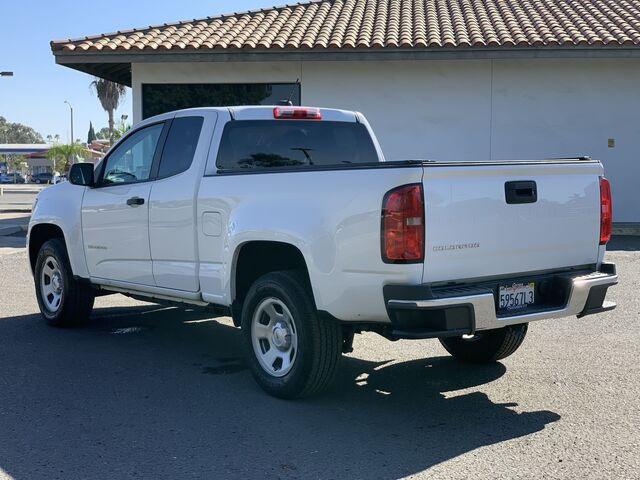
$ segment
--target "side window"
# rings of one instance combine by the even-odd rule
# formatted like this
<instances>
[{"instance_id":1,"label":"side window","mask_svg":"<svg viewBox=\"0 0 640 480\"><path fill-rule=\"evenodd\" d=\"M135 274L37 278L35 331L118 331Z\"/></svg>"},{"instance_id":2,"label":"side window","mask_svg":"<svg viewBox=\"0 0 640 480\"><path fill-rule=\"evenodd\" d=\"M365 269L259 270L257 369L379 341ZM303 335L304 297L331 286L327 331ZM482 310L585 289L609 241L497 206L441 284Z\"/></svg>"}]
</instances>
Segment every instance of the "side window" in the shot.
<instances>
[{"instance_id":1,"label":"side window","mask_svg":"<svg viewBox=\"0 0 640 480\"><path fill-rule=\"evenodd\" d=\"M152 165L156 147L164 125L164 123L160 123L139 130L132 134L122 143L107 157L102 180L102 185L133 183L148 180L150 175Z\"/></svg>"},{"instance_id":2,"label":"side window","mask_svg":"<svg viewBox=\"0 0 640 480\"><path fill-rule=\"evenodd\" d=\"M172 176L185 171L191 166L200 135L203 123L203 117L180 117L173 120L164 146L159 168L158 177L161 178Z\"/></svg>"}]
</instances>

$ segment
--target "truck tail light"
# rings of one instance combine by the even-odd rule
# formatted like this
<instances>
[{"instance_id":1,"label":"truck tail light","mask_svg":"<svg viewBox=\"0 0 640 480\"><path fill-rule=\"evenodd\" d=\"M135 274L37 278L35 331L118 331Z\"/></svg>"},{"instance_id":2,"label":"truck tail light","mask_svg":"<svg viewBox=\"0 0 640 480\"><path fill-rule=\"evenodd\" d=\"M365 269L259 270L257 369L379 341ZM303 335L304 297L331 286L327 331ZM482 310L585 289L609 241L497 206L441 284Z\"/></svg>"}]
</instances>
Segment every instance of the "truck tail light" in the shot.
<instances>
[{"instance_id":1,"label":"truck tail light","mask_svg":"<svg viewBox=\"0 0 640 480\"><path fill-rule=\"evenodd\" d=\"M322 116L319 108L303 107L281 106L273 108L273 115L275 119L298 119L317 120L321 120Z\"/></svg>"},{"instance_id":2,"label":"truck tail light","mask_svg":"<svg viewBox=\"0 0 640 480\"><path fill-rule=\"evenodd\" d=\"M381 240L382 259L386 263L418 263L424 260L424 242L425 238L423 189L421 184L410 184L393 189L385 194L382 207Z\"/></svg>"},{"instance_id":3,"label":"truck tail light","mask_svg":"<svg viewBox=\"0 0 640 480\"><path fill-rule=\"evenodd\" d=\"M600 206L601 210L600 217L600 244L603 245L607 243L610 239L612 230L612 203L610 183L605 177L600 177Z\"/></svg>"}]
</instances>

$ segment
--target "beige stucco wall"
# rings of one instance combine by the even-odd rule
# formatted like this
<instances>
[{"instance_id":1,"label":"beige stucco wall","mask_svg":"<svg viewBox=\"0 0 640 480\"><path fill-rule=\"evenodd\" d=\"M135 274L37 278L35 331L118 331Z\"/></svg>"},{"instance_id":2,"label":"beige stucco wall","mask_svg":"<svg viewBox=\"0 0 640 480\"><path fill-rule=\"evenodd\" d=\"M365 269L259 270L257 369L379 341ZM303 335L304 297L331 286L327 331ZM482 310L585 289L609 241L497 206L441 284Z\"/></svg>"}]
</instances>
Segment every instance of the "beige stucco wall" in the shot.
<instances>
[{"instance_id":1,"label":"beige stucco wall","mask_svg":"<svg viewBox=\"0 0 640 480\"><path fill-rule=\"evenodd\" d=\"M640 206L635 191L640 180L640 61L633 59L608 60L602 59L530 59L526 60L492 60L352 62L190 63L136 64L132 65L134 120L140 120L142 101L140 92L142 83L204 83L289 82L302 81L302 104L358 110L365 114L376 131L387 159L424 158L440 160L464 160L541 158L586 154L602 160L613 187L615 220L619 222L640 222ZM615 138L615 148L608 148L608 138Z\"/></svg>"}]
</instances>

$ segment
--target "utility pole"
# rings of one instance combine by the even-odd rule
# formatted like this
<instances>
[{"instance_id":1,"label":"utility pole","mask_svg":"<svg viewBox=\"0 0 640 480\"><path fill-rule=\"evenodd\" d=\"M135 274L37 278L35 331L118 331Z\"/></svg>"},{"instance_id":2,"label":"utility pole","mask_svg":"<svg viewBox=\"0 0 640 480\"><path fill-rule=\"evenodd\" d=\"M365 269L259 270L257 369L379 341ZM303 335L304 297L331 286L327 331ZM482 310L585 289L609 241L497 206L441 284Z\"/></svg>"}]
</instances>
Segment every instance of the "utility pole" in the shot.
<instances>
[{"instance_id":1,"label":"utility pole","mask_svg":"<svg viewBox=\"0 0 640 480\"><path fill-rule=\"evenodd\" d=\"M73 125L74 127L73 116L73 108L70 103L66 100L63 102L68 105L70 109L70 117L71 137L71 144L75 143L74 136Z\"/></svg>"}]
</instances>

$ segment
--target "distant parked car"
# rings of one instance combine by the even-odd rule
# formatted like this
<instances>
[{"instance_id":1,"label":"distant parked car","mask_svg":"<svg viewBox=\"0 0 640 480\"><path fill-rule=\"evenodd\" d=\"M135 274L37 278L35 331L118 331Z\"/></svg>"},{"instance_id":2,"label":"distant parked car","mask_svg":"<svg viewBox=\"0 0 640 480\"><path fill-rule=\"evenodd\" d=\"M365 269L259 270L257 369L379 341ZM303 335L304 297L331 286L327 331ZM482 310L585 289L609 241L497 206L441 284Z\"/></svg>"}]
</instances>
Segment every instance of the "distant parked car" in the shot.
<instances>
[{"instance_id":1,"label":"distant parked car","mask_svg":"<svg viewBox=\"0 0 640 480\"><path fill-rule=\"evenodd\" d=\"M38 173L33 175L31 179L32 182L38 184L47 183L51 183L53 178L53 177L52 173L45 172L43 173Z\"/></svg>"},{"instance_id":2,"label":"distant parked car","mask_svg":"<svg viewBox=\"0 0 640 480\"><path fill-rule=\"evenodd\" d=\"M24 184L25 182L25 178L23 177L18 173L9 173L7 174L0 174L0 183L5 184Z\"/></svg>"}]
</instances>

